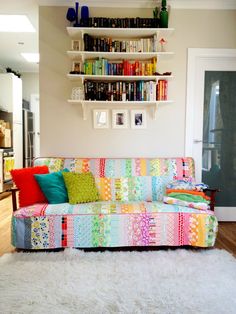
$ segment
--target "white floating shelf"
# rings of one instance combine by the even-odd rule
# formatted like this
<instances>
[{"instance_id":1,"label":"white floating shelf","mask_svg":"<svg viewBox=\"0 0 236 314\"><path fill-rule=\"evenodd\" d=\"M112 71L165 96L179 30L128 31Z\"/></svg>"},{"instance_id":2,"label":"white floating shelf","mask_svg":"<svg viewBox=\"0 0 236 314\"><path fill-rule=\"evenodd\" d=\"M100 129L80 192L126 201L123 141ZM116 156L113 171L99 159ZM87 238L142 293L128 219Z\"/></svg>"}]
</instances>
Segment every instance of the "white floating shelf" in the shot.
<instances>
[{"instance_id":1,"label":"white floating shelf","mask_svg":"<svg viewBox=\"0 0 236 314\"><path fill-rule=\"evenodd\" d=\"M82 61L90 59L101 58L106 58L110 60L148 60L154 57L163 58L167 58L173 55L175 53L171 52L135 52L137 53L131 52L100 52L80 51L67 51L67 55L68 55L70 59L75 60L82 60Z\"/></svg>"},{"instance_id":2,"label":"white floating shelf","mask_svg":"<svg viewBox=\"0 0 236 314\"><path fill-rule=\"evenodd\" d=\"M172 100L154 101L99 101L93 100L95 101L87 100L80 100L68 99L69 104L70 103L77 104L81 104L83 113L83 119L87 121L87 110L88 106L93 105L107 105L115 108L115 105L124 106L136 106L151 107L153 110L153 117L156 121L157 115L157 113L158 105L163 104L172 104L173 102Z\"/></svg>"},{"instance_id":3,"label":"white floating shelf","mask_svg":"<svg viewBox=\"0 0 236 314\"><path fill-rule=\"evenodd\" d=\"M153 36L157 33L158 38L163 38L162 37L166 39L174 32L174 28L96 28L86 27L88 28L72 27L67 27L67 31L69 35L70 36L74 38L79 38L77 39L83 38L83 35L86 34L93 36L100 36L118 38L136 38L149 37Z\"/></svg>"},{"instance_id":4,"label":"white floating shelf","mask_svg":"<svg viewBox=\"0 0 236 314\"><path fill-rule=\"evenodd\" d=\"M162 79L169 80L173 79L173 76L171 75L151 76L133 76L113 75L89 75L71 74L67 74L67 77L71 80L73 81L82 80L82 84L86 79L88 80L99 81L103 80L104 81L137 81L141 80L146 81L150 81L154 80L157 81Z\"/></svg>"}]
</instances>

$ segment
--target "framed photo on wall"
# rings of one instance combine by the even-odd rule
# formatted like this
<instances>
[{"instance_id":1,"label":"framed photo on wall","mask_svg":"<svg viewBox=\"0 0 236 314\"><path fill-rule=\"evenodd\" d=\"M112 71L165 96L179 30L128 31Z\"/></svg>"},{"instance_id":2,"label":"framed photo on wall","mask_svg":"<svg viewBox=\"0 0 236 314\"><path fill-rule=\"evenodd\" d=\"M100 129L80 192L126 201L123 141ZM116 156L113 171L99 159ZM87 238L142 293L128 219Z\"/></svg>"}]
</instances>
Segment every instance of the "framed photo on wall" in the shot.
<instances>
[{"instance_id":1,"label":"framed photo on wall","mask_svg":"<svg viewBox=\"0 0 236 314\"><path fill-rule=\"evenodd\" d=\"M145 129L147 127L146 116L146 110L131 110L131 128L134 129Z\"/></svg>"},{"instance_id":2,"label":"framed photo on wall","mask_svg":"<svg viewBox=\"0 0 236 314\"><path fill-rule=\"evenodd\" d=\"M119 129L124 129L128 128L128 110L124 110L123 109L119 110L112 110L112 128Z\"/></svg>"},{"instance_id":3,"label":"framed photo on wall","mask_svg":"<svg viewBox=\"0 0 236 314\"><path fill-rule=\"evenodd\" d=\"M80 40L72 40L72 48L71 46L72 50L76 51L80 51L81 50L80 47L80 43L81 45Z\"/></svg>"},{"instance_id":4,"label":"framed photo on wall","mask_svg":"<svg viewBox=\"0 0 236 314\"><path fill-rule=\"evenodd\" d=\"M82 62L76 61L74 61L72 65L72 72L74 72L74 74L81 74L83 73L82 68Z\"/></svg>"},{"instance_id":5,"label":"framed photo on wall","mask_svg":"<svg viewBox=\"0 0 236 314\"><path fill-rule=\"evenodd\" d=\"M99 129L109 128L109 110L103 109L94 109L93 112L93 118L94 128Z\"/></svg>"}]
</instances>

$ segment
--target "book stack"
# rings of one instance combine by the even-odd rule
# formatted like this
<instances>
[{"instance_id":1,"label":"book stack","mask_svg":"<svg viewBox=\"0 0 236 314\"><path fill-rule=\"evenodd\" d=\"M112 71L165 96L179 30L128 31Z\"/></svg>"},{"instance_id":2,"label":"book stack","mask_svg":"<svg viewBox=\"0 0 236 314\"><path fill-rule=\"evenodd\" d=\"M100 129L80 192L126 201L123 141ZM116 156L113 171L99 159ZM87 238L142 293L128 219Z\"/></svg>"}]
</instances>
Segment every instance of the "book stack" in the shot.
<instances>
[{"instance_id":1,"label":"book stack","mask_svg":"<svg viewBox=\"0 0 236 314\"><path fill-rule=\"evenodd\" d=\"M132 53L137 52L157 52L157 48L158 44L157 35L152 36L154 37L147 38L143 38L136 40L115 40L111 38L107 38L93 37L87 34L84 34L84 51L110 52L128 52Z\"/></svg>"},{"instance_id":2,"label":"book stack","mask_svg":"<svg viewBox=\"0 0 236 314\"><path fill-rule=\"evenodd\" d=\"M150 18L142 18L138 17L134 18L117 18L97 17L90 17L92 18L82 19L80 21L80 26L92 27L96 27L103 28L103 27L108 28L154 28L158 27L158 19Z\"/></svg>"},{"instance_id":3,"label":"book stack","mask_svg":"<svg viewBox=\"0 0 236 314\"><path fill-rule=\"evenodd\" d=\"M111 82L99 82L95 81L85 80L84 86L85 96L85 100L110 101L156 101L156 81L147 81L149 82L144 81L126 82L121 81Z\"/></svg>"},{"instance_id":4,"label":"book stack","mask_svg":"<svg viewBox=\"0 0 236 314\"><path fill-rule=\"evenodd\" d=\"M133 76L137 75L146 76L150 75L154 75L155 72L157 72L157 60L156 58L152 58L151 61L132 61L124 60L123 63L123 75Z\"/></svg>"},{"instance_id":5,"label":"book stack","mask_svg":"<svg viewBox=\"0 0 236 314\"><path fill-rule=\"evenodd\" d=\"M156 90L157 100L163 101L161 100L167 100L167 95L168 81L166 80L159 80L157 85L156 86Z\"/></svg>"},{"instance_id":6,"label":"book stack","mask_svg":"<svg viewBox=\"0 0 236 314\"><path fill-rule=\"evenodd\" d=\"M157 59L153 58L149 61L130 61L126 60L117 62L111 62L106 59L102 58L97 60L88 60L84 62L84 70L83 72L87 75L117 75L134 76L138 75L143 76L154 75L155 72L157 72Z\"/></svg>"}]
</instances>

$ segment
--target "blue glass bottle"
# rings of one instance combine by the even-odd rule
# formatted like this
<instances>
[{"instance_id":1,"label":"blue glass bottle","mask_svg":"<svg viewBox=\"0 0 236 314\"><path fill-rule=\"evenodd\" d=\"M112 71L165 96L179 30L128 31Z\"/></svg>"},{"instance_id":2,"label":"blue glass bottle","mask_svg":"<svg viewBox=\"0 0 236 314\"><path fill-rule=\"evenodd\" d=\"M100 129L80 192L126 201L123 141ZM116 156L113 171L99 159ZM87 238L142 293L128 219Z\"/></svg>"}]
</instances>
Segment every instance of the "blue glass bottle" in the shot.
<instances>
[{"instance_id":1,"label":"blue glass bottle","mask_svg":"<svg viewBox=\"0 0 236 314\"><path fill-rule=\"evenodd\" d=\"M82 6L81 9L81 24L86 27L88 26L89 22L89 8L86 6Z\"/></svg>"}]
</instances>

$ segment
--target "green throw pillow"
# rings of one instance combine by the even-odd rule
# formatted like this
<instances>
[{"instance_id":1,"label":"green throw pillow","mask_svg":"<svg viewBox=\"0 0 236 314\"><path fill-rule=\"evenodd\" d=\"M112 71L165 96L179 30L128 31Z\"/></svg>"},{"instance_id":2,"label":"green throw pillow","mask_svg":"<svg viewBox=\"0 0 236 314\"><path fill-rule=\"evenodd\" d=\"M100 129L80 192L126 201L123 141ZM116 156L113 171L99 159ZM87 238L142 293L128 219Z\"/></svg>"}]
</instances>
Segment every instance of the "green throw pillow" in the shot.
<instances>
[{"instance_id":1,"label":"green throw pillow","mask_svg":"<svg viewBox=\"0 0 236 314\"><path fill-rule=\"evenodd\" d=\"M66 172L70 172L69 171L68 169L64 169L63 171L48 173L50 174L35 174L34 176L40 187L40 188L48 201L49 204L57 204L64 203L68 202L68 197L66 188L62 174L62 173Z\"/></svg>"},{"instance_id":2,"label":"green throw pillow","mask_svg":"<svg viewBox=\"0 0 236 314\"><path fill-rule=\"evenodd\" d=\"M73 205L73 204L91 202L96 201L99 199L98 192L93 175L89 172L83 173L74 173L71 172L67 173L63 173L63 176L67 190L69 199L69 203Z\"/></svg>"}]
</instances>

